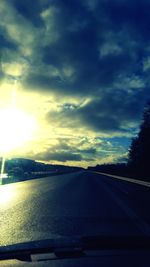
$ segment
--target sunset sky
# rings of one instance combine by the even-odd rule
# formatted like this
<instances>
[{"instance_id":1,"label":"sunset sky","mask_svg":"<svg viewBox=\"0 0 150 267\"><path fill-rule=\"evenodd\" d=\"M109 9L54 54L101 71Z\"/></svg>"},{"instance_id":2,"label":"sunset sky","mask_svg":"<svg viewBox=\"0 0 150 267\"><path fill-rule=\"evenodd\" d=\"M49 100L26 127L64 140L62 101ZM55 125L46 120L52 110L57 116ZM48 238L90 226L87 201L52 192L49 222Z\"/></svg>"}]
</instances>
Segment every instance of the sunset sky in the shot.
<instances>
[{"instance_id":1,"label":"sunset sky","mask_svg":"<svg viewBox=\"0 0 150 267\"><path fill-rule=\"evenodd\" d=\"M137 134L145 103L150 99L150 0L33 0L0 0L0 58L1 62L0 77L0 111L10 106L14 89L16 93L16 104L17 108L28 114L36 123L36 130L29 141L9 151L7 157L24 157L51 163L81 166L95 165L100 163L125 162L131 139Z\"/></svg>"}]
</instances>

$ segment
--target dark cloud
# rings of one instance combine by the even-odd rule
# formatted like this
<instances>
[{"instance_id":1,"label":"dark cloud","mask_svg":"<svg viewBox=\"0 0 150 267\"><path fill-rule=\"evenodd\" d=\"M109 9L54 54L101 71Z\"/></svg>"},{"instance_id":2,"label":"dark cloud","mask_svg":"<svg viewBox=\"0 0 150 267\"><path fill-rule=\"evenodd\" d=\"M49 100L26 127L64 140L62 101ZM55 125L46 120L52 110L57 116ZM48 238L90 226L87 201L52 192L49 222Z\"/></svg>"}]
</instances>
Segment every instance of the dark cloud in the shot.
<instances>
[{"instance_id":1,"label":"dark cloud","mask_svg":"<svg viewBox=\"0 0 150 267\"><path fill-rule=\"evenodd\" d=\"M1 54L2 56L2 49L5 48L10 49L10 51L16 50L17 47L9 40L6 38L6 32L2 29L1 28L0 36L0 40Z\"/></svg>"},{"instance_id":2,"label":"dark cloud","mask_svg":"<svg viewBox=\"0 0 150 267\"><path fill-rule=\"evenodd\" d=\"M103 132L112 134L116 132L126 135L129 130L135 127L137 127L137 123L140 121L144 103L147 96L148 95L144 95L142 90L139 90L132 92L132 98L131 95L131 91L127 92L126 90L116 89L116 91L111 90L105 94L105 93L101 94L101 98L95 99L84 105L75 106L70 104L66 104L62 106L62 108L57 111L49 112L47 115L47 121L52 122L58 126L64 128L82 128L90 129L97 132ZM148 94L148 89L146 90Z\"/></svg>"},{"instance_id":3,"label":"dark cloud","mask_svg":"<svg viewBox=\"0 0 150 267\"><path fill-rule=\"evenodd\" d=\"M43 23L39 15L43 8L46 8L46 1L39 1L41 0L32 1L32 5L30 0L21 1L19 0L8 0L8 2L10 2L14 6L18 13L24 17L32 23L33 23L34 26L38 27L43 26Z\"/></svg>"},{"instance_id":4,"label":"dark cloud","mask_svg":"<svg viewBox=\"0 0 150 267\"><path fill-rule=\"evenodd\" d=\"M46 150L41 153L37 153L34 157L40 160L51 161L65 162L70 161L76 161L80 162L85 161L93 161L97 153L97 150L93 145L92 143L90 146L86 140L86 146L85 148L82 144L81 146L81 140L75 139L77 140L72 141L72 139L58 138L57 140L57 144L53 145L51 144Z\"/></svg>"},{"instance_id":5,"label":"dark cloud","mask_svg":"<svg viewBox=\"0 0 150 267\"><path fill-rule=\"evenodd\" d=\"M35 91L41 94L53 95L58 102L56 110L51 110L50 106L46 116L47 122L53 124L55 128L67 128L80 131L82 128L85 133L89 130L95 134L100 136L105 133L111 136L116 134L125 135L132 135L140 122L141 116L145 103L150 97L150 92L149 88L150 84L149 74L150 68L150 39L149 35L150 15L149 17L150 3L148 0L135 0L131 1L127 0L79 0L39 0L35 1L25 0L8 0L0 3L1 16L0 29L0 38L1 60L3 64L8 63L17 62L21 65L23 61L26 66L21 73L20 78L22 86L29 92ZM76 149L71 145L63 143L52 152L46 152L43 157L63 161L75 161L88 159L88 154L92 156L97 153L94 148ZM11 74L6 71L7 64L5 69L1 70L0 79L10 79ZM75 97L78 101L74 101Z\"/></svg>"},{"instance_id":6,"label":"dark cloud","mask_svg":"<svg viewBox=\"0 0 150 267\"><path fill-rule=\"evenodd\" d=\"M148 32L149 18L147 10L149 10L149 3L145 1L134 1L130 3L127 1L113 1L113 4L108 1L95 1L96 8L90 9L92 1L36 1L31 5L30 1L24 1L12 0L14 7L21 16L28 20L37 28L39 32L36 36L34 51L30 57L30 62L32 59L32 66L28 73L24 77L24 85L28 88L38 90L54 91L57 93L73 95L75 94L84 95L93 93L104 90L109 86L114 90L113 86L120 75L129 75L137 70L137 64L145 52L145 48L148 44L146 29ZM49 67L55 69L55 74L51 71L45 71ZM44 69L40 68L44 63ZM4 31L2 36L6 37ZM22 26L25 28L26 24Z\"/></svg>"},{"instance_id":7,"label":"dark cloud","mask_svg":"<svg viewBox=\"0 0 150 267\"><path fill-rule=\"evenodd\" d=\"M49 151L44 153L44 152L37 154L36 153L36 158L37 160L52 161L64 162L71 161L80 161L82 160L82 156L79 154L64 152L54 152L54 153Z\"/></svg>"},{"instance_id":8,"label":"dark cloud","mask_svg":"<svg viewBox=\"0 0 150 267\"><path fill-rule=\"evenodd\" d=\"M150 2L147 0L142 1L138 0L128 1L120 1L116 0L114 1L109 3L109 5L108 6L108 1L105 2L105 7L111 20L117 28L123 25L127 26L130 30L136 34L140 33L146 40L148 37L149 28L148 26L150 22L149 11L150 6Z\"/></svg>"},{"instance_id":9,"label":"dark cloud","mask_svg":"<svg viewBox=\"0 0 150 267\"><path fill-rule=\"evenodd\" d=\"M114 82L117 80L119 75L129 75L137 70L137 64L143 55L145 55L145 48L148 44L146 28L148 32L149 18L146 10L150 7L147 1L142 4L138 1L131 3L127 1L114 1L112 5L109 1L100 1L96 9L90 11L83 1L58 1L49 1L49 8L43 20L46 27L51 25L51 32L44 32L44 36L50 39L46 44L38 48L38 53L40 53L42 61L47 67L52 66L58 70L55 76L44 73L36 73L30 72L25 79L26 84L36 89L43 90L55 91L64 94L87 94L109 86L113 87ZM63 70L66 66L73 69L73 74L67 75ZM58 36L54 42L50 37L55 32Z\"/></svg>"},{"instance_id":10,"label":"dark cloud","mask_svg":"<svg viewBox=\"0 0 150 267\"><path fill-rule=\"evenodd\" d=\"M119 163L127 163L128 157L127 155L120 157L116 159L116 162Z\"/></svg>"}]
</instances>

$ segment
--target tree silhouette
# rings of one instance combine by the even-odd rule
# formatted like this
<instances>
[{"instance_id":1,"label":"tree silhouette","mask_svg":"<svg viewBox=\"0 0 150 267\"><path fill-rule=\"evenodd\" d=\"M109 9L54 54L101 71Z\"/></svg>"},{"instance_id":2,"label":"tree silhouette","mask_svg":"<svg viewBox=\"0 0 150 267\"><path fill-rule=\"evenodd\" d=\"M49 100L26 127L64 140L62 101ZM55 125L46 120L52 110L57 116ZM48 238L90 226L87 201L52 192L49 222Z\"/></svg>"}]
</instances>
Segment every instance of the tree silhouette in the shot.
<instances>
[{"instance_id":1,"label":"tree silhouette","mask_svg":"<svg viewBox=\"0 0 150 267\"><path fill-rule=\"evenodd\" d=\"M145 175L150 175L150 103L149 101L145 108L143 116L143 119L140 128L140 130L137 137L132 140L131 146L129 151L129 155L128 164L129 168L136 174Z\"/></svg>"}]
</instances>

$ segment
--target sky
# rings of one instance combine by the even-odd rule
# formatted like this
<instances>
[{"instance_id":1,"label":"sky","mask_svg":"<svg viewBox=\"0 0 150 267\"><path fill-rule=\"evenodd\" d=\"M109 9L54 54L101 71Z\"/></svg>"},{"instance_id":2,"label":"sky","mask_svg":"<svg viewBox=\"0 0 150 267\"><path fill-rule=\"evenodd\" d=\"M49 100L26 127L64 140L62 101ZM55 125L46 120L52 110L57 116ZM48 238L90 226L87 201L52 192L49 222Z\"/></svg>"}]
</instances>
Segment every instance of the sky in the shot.
<instances>
[{"instance_id":1,"label":"sky","mask_svg":"<svg viewBox=\"0 0 150 267\"><path fill-rule=\"evenodd\" d=\"M31 139L24 145L10 151L8 156L17 157L24 157L54 164L60 164L80 166L93 166L97 164L123 162L127 160L128 151L132 138L137 134L142 117L144 105L150 98L150 0L144 0L39 0L0 0L0 106L0 111L10 105L12 94L12 88L16 87L16 104L18 108L29 114L36 120L37 128Z\"/></svg>"}]
</instances>

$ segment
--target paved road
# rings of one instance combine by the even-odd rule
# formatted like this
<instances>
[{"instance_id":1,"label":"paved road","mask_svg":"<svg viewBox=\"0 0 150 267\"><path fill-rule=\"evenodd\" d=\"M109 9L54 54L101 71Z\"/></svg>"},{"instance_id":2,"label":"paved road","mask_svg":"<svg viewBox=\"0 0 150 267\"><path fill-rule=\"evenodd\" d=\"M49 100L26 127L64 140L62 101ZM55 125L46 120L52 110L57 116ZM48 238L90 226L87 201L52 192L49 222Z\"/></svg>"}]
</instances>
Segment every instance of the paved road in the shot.
<instances>
[{"instance_id":1,"label":"paved road","mask_svg":"<svg viewBox=\"0 0 150 267\"><path fill-rule=\"evenodd\" d=\"M143 186L134 184L116 179L92 172L81 171L76 173L50 177L1 186L0 189L0 245L9 244L31 240L58 237L62 236L85 235L93 235L97 234L108 235L150 235L150 210L149 206L150 200L150 188Z\"/></svg>"}]
</instances>

